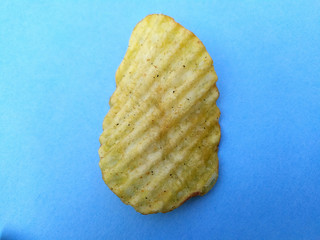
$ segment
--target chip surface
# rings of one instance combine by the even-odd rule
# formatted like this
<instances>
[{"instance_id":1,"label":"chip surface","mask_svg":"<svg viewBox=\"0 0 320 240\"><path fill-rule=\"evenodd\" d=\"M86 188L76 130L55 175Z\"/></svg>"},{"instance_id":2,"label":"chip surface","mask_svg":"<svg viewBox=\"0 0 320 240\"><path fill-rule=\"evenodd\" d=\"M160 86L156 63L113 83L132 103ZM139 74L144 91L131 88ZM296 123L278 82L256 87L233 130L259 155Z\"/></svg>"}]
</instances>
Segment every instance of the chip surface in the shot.
<instances>
[{"instance_id":1,"label":"chip surface","mask_svg":"<svg viewBox=\"0 0 320 240\"><path fill-rule=\"evenodd\" d=\"M100 138L101 146L99 150L100 159L99 163L105 183L124 203L133 206L139 213L146 214L171 211L179 206L191 197L207 193L214 185L218 176L218 147L220 139L220 131L219 120L220 112L216 104L219 94L216 84L217 79L212 60L201 41L194 34L177 23L170 17L160 14L154 14L146 17L135 27L131 36L126 54L116 73L116 89L110 100L110 109L103 122L103 132Z\"/></svg>"}]
</instances>

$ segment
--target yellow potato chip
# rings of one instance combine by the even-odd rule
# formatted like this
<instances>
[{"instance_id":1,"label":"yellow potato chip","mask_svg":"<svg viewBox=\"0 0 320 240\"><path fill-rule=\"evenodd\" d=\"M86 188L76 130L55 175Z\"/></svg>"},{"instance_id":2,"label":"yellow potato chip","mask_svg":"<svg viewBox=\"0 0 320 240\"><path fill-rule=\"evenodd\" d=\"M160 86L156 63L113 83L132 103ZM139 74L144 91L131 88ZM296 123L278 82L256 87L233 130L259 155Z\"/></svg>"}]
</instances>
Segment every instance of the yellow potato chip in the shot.
<instances>
[{"instance_id":1,"label":"yellow potato chip","mask_svg":"<svg viewBox=\"0 0 320 240\"><path fill-rule=\"evenodd\" d=\"M99 150L101 171L105 182L114 193L126 204L133 206L139 213L146 214L171 211L191 197L207 193L216 182L218 175L218 146L220 139L220 127L218 123L220 112L216 104L219 93L216 86L217 76L214 70L213 62L201 41L194 34L177 23L170 17L159 14L154 14L148 16L138 23L131 36L126 54L116 73L116 89L110 100L110 109L103 122L103 132L100 138L101 146Z\"/></svg>"}]
</instances>

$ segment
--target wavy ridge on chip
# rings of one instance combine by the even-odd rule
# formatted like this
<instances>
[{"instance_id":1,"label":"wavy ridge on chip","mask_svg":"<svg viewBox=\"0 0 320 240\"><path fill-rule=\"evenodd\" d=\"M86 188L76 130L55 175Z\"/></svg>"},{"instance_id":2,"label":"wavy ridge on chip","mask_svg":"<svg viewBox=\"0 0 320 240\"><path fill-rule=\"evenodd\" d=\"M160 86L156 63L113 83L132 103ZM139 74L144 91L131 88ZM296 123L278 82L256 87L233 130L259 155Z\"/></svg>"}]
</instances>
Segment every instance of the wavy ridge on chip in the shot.
<instances>
[{"instance_id":1,"label":"wavy ridge on chip","mask_svg":"<svg viewBox=\"0 0 320 240\"><path fill-rule=\"evenodd\" d=\"M216 84L217 76L214 71L213 62L202 43L194 34L177 23L170 17L158 13L147 17L137 24L130 39L128 50L116 73L116 81L117 87L110 100L110 109L103 122L103 132L100 138L101 146L99 150L101 168L104 180L109 187L124 203L132 205L138 212L145 214L170 211L179 206L192 196L206 194L216 182L218 175L218 158L217 154L220 137L220 127L218 123L220 112L216 104L219 94Z\"/></svg>"}]
</instances>

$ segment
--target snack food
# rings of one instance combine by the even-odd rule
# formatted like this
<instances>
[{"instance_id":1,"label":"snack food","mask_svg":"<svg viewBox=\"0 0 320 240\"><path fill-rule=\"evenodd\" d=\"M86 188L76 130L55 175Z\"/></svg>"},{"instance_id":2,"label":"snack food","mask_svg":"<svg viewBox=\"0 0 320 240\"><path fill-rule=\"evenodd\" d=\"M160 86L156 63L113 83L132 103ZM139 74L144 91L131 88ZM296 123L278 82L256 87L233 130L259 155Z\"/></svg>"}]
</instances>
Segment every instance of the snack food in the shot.
<instances>
[{"instance_id":1,"label":"snack food","mask_svg":"<svg viewBox=\"0 0 320 240\"><path fill-rule=\"evenodd\" d=\"M170 211L176 208L191 197L207 193L216 182L218 175L218 146L220 139L220 130L219 121L220 112L216 104L219 93L216 86L217 76L214 70L213 62L201 41L194 34L177 23L170 17L160 14L154 14L148 16L138 23L131 36L126 54L116 73L116 89L110 100L110 109L103 122L103 132L100 138L101 146L99 150L101 171L105 182L109 187L123 202L132 206L140 213L145 214Z\"/></svg>"}]
</instances>

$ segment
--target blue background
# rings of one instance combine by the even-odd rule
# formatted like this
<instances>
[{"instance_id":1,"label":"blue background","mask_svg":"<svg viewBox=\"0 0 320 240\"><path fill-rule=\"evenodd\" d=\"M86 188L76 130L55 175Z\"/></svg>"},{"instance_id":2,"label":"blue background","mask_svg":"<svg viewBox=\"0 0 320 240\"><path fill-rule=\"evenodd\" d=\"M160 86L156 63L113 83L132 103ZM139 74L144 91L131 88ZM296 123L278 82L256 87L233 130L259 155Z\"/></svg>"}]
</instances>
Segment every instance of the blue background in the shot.
<instances>
[{"instance_id":1,"label":"blue background","mask_svg":"<svg viewBox=\"0 0 320 240\"><path fill-rule=\"evenodd\" d=\"M320 1L189 1L184 0L172 2L168 1L111 1L0 1L0 236L5 239L152 239L320 239ZM130 35L136 23L150 13L163 13L171 16L201 39L212 57L219 80L217 85L220 91L218 105L222 112L220 120L222 135L219 153L220 165L220 175L216 186L204 197L196 197L171 213L142 216L131 207L123 204L104 184L98 164L99 135L102 131L102 121L109 108L108 101L115 88L115 72L126 51Z\"/></svg>"}]
</instances>

